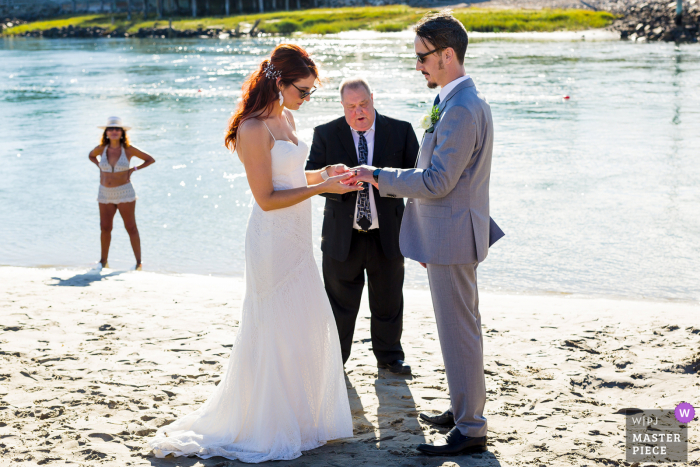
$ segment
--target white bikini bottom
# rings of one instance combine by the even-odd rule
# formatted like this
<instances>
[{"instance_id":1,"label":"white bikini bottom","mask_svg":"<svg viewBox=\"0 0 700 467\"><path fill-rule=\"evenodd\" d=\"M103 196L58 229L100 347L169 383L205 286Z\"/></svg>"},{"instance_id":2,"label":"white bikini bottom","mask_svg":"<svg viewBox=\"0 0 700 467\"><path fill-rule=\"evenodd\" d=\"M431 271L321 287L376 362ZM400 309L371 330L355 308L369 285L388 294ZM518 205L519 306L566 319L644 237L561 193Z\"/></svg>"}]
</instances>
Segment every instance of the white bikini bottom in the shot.
<instances>
[{"instance_id":1,"label":"white bikini bottom","mask_svg":"<svg viewBox=\"0 0 700 467\"><path fill-rule=\"evenodd\" d=\"M100 185L99 188L97 202L104 204L117 204L131 202L135 201L137 198L132 184L130 183L115 187L107 187Z\"/></svg>"}]
</instances>

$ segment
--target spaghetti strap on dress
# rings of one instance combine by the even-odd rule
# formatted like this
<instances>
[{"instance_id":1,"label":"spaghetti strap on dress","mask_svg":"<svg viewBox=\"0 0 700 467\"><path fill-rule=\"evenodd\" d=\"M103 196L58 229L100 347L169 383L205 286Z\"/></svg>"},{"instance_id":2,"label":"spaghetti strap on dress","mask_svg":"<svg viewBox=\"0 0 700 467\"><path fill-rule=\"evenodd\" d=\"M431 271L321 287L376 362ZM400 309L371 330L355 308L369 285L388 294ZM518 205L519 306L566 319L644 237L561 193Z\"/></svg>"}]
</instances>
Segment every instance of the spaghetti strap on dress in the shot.
<instances>
[{"instance_id":1,"label":"spaghetti strap on dress","mask_svg":"<svg viewBox=\"0 0 700 467\"><path fill-rule=\"evenodd\" d=\"M272 137L274 141L278 141L276 139L269 128L266 124L264 120L261 120L261 121L265 126L268 130L268 131Z\"/></svg>"}]
</instances>

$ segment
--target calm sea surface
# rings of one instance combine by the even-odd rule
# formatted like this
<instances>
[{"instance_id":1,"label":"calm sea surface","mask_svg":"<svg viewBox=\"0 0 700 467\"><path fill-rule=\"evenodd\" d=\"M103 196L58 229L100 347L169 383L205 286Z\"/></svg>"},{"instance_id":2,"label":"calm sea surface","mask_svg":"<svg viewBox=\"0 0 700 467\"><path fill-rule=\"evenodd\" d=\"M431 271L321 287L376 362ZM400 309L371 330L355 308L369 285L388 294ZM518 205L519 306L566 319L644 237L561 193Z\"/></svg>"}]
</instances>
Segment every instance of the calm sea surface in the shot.
<instances>
[{"instance_id":1,"label":"calm sea surface","mask_svg":"<svg viewBox=\"0 0 700 467\"><path fill-rule=\"evenodd\" d=\"M615 41L547 40L483 37L471 40L465 67L491 103L496 130L491 183L491 213L507 234L480 267L480 284L487 290L570 293L700 301L700 45L638 44ZM244 234L252 197L240 162L223 147L223 130L240 94L241 82L281 39L275 37L246 40L72 40L0 39L0 265L87 267L99 258L98 169L86 159L101 134L96 126L116 114L132 125L132 142L155 157L158 164L131 177L138 195L137 216L147 270L242 276L244 265ZM313 127L342 115L336 88L344 75L366 75L374 88L377 111L416 124L436 96L414 69L411 34L352 34L292 39L309 50L322 67L325 85L296 115L301 138L310 143ZM115 222L110 262L113 268L134 267L132 252L120 220ZM407 267L407 285L422 288L428 283L423 269L411 262ZM319 260L322 199L314 199L314 240Z\"/></svg>"}]
</instances>

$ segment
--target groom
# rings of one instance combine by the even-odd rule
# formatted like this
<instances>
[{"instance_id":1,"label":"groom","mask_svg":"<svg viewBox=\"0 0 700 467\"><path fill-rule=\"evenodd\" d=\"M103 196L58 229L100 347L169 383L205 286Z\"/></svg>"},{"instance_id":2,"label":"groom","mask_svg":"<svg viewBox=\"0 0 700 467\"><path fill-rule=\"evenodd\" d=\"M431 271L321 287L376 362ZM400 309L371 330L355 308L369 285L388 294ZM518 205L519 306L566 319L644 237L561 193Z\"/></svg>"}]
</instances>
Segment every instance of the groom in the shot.
<instances>
[{"instance_id":1,"label":"groom","mask_svg":"<svg viewBox=\"0 0 700 467\"><path fill-rule=\"evenodd\" d=\"M357 168L357 175L348 182L360 181L374 184L382 197L408 198L400 233L400 247L404 256L420 262L427 270L451 400L451 408L439 416L421 415L422 419L441 425L456 425L444 439L432 444L420 444L417 449L427 454L447 455L486 450L487 423L483 414L486 396L483 359L483 339L481 329L476 272L478 264L486 258L489 246L504 234L489 217L489 185L493 139L493 124L489 105L465 71L463 64L468 42L467 32L462 24L447 11L426 15L415 28L416 69L424 75L429 88L441 87L435 106L433 122L424 135L417 168L406 170L365 166Z\"/></svg>"}]
</instances>

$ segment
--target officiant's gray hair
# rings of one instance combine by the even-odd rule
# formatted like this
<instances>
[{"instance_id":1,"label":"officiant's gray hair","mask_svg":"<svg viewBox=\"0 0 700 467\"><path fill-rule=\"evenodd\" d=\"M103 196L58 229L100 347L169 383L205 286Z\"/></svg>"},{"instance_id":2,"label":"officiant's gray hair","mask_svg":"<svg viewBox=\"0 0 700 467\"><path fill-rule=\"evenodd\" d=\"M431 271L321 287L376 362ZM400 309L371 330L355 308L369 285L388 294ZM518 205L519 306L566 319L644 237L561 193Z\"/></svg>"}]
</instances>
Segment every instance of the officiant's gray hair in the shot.
<instances>
[{"instance_id":1,"label":"officiant's gray hair","mask_svg":"<svg viewBox=\"0 0 700 467\"><path fill-rule=\"evenodd\" d=\"M344 79L341 83L339 89L341 100L342 102L343 94L345 89L357 89L361 87L364 88L371 96L372 92L370 86L367 80L363 78L359 77L355 77Z\"/></svg>"}]
</instances>

